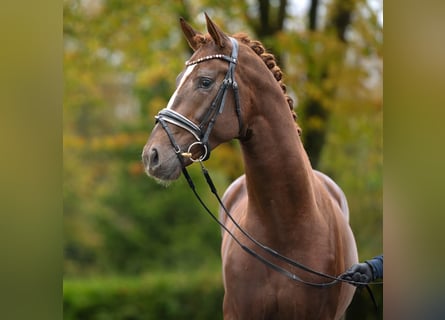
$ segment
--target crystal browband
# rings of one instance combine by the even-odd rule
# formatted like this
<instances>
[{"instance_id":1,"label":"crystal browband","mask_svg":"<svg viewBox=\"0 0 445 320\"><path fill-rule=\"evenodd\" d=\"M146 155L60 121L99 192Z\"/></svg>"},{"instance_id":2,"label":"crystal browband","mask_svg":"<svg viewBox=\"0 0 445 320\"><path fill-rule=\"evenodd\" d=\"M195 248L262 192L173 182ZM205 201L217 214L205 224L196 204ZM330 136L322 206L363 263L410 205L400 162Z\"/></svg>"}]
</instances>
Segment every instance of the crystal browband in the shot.
<instances>
[{"instance_id":1,"label":"crystal browband","mask_svg":"<svg viewBox=\"0 0 445 320\"><path fill-rule=\"evenodd\" d=\"M211 55L207 56L191 61L186 61L185 65L188 66L198 64L204 61L215 59L222 59L235 64L237 63L237 59L232 57L227 56L222 54L214 54L216 55Z\"/></svg>"}]
</instances>

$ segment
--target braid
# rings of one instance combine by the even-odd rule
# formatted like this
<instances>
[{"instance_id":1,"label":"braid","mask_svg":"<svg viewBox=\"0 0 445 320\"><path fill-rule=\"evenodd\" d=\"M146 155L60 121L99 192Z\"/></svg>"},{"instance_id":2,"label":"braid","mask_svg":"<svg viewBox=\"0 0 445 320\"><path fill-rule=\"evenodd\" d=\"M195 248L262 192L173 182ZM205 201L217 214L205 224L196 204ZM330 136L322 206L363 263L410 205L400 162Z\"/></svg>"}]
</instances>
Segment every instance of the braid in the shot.
<instances>
[{"instance_id":1,"label":"braid","mask_svg":"<svg viewBox=\"0 0 445 320\"><path fill-rule=\"evenodd\" d=\"M282 82L283 75L282 71L278 65L277 66L276 60L273 54L268 53L260 41L254 40L250 40L246 33L238 33L233 36L243 43L247 45L260 57L271 72L276 80L279 84L282 90L291 111L294 119L296 120L297 116L293 109L293 99L287 94L287 90L286 85Z\"/></svg>"}]
</instances>

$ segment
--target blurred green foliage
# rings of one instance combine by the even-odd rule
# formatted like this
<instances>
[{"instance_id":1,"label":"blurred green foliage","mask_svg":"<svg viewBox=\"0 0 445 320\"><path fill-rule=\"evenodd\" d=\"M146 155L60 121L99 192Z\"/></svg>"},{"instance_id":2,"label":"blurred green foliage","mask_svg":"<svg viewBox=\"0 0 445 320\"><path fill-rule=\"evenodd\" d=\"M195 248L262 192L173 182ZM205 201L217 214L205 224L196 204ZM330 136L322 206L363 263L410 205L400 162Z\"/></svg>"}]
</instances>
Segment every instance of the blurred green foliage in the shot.
<instances>
[{"instance_id":1,"label":"blurred green foliage","mask_svg":"<svg viewBox=\"0 0 445 320\"><path fill-rule=\"evenodd\" d=\"M204 31L204 10L228 33L244 31L265 43L278 58L285 75L284 80L298 107L299 123L305 132L323 131L325 135L316 167L333 177L346 193L350 207L352 227L357 239L360 259L364 260L382 252L382 95L381 91L382 51L382 27L377 21L375 13L364 0L350 1L352 17L347 30L347 41L341 41L328 22L341 0L323 6L319 30L307 30L305 16L297 13L288 5L283 26L276 25L277 2L271 1L270 32L261 33L258 4L251 1L136 1L94 1L64 0L64 72L65 76L63 161L64 189L64 273L67 278L126 275L134 277L150 272L185 272L206 269L220 276L219 255L220 230L206 215L183 180L179 180L167 188L146 177L139 158L154 123L153 116L165 105L174 89L176 77L191 54L179 28L178 18L183 15L196 29ZM207 165L221 194L230 183L244 171L237 143L232 141L214 151ZM216 213L217 205L199 174L199 168L191 167L191 173L203 198ZM67 282L65 288L66 301L77 307L74 296L83 294L81 287L90 280ZM316 101L321 107L323 117L309 113L309 101ZM151 281L136 290L147 291ZM101 282L99 286L106 292L108 284Z\"/></svg>"},{"instance_id":2,"label":"blurred green foliage","mask_svg":"<svg viewBox=\"0 0 445 320\"><path fill-rule=\"evenodd\" d=\"M221 303L223 295L223 289L220 276L216 273L203 271L202 272L164 273L151 274L140 277L115 277L87 279L69 279L64 282L64 320L97 320L102 319L107 320L130 319L136 320L181 319L197 319L205 320L222 318L222 308Z\"/></svg>"}]
</instances>

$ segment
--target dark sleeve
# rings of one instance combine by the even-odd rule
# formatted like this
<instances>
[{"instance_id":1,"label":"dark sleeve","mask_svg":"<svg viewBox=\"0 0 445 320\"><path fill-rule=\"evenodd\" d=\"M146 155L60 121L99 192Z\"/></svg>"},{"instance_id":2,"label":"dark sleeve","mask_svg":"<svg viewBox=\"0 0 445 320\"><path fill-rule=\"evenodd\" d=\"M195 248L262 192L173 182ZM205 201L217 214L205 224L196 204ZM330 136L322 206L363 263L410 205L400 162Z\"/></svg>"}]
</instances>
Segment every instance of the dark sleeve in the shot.
<instances>
[{"instance_id":1,"label":"dark sleeve","mask_svg":"<svg viewBox=\"0 0 445 320\"><path fill-rule=\"evenodd\" d=\"M383 255L379 255L369 260L365 261L372 269L373 273L374 280L375 279L383 278Z\"/></svg>"}]
</instances>

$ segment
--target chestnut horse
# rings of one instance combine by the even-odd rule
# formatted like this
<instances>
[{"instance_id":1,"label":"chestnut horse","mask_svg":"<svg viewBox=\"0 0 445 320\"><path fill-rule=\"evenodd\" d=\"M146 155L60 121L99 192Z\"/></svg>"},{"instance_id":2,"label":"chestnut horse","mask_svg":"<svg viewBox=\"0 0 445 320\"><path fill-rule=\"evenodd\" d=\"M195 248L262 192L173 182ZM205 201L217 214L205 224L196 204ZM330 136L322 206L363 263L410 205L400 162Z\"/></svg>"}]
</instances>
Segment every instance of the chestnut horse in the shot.
<instances>
[{"instance_id":1,"label":"chestnut horse","mask_svg":"<svg viewBox=\"0 0 445 320\"><path fill-rule=\"evenodd\" d=\"M258 252L258 246L248 238L246 234L284 256L303 263L309 268L328 275L338 276L357 261L356 243L348 222L349 216L346 199L339 187L328 177L312 168L302 144L292 108L292 100L286 93L286 87L281 80L282 74L271 54L267 53L261 43L251 40L244 34L227 35L206 15L208 34L201 34L181 19L182 30L194 53L177 80L177 88L166 107L156 116L157 122L143 151L142 157L147 174L160 181L173 181L193 162L206 160L210 155L210 151L222 143L235 139L240 142L246 172L226 190L223 199L224 207L246 233L241 232L224 210L220 211L220 220L228 231L223 233L221 248L225 294L223 304L224 319L340 319L353 298L355 286L336 281L324 286L327 279L288 264L270 252L262 253L266 264L245 251L232 236L250 250ZM285 269L296 278L290 279L276 269Z\"/></svg>"}]
</instances>

